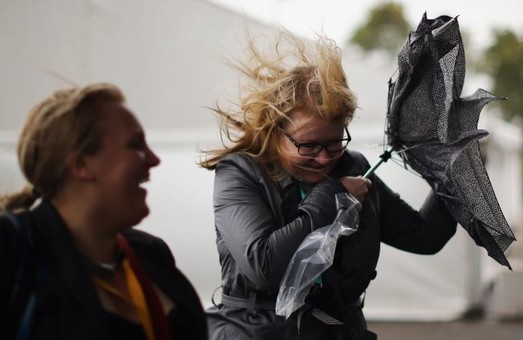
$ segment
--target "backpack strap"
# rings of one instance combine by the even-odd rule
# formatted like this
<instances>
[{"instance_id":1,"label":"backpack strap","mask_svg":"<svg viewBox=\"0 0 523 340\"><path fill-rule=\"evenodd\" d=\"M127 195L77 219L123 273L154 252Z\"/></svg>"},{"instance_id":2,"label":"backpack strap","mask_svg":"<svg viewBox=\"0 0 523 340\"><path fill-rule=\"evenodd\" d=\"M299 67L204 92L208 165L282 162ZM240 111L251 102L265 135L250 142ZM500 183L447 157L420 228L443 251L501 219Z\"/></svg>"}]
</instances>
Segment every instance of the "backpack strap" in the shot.
<instances>
[{"instance_id":1,"label":"backpack strap","mask_svg":"<svg viewBox=\"0 0 523 340\"><path fill-rule=\"evenodd\" d=\"M8 312L9 317L15 326L13 327L15 340L24 340L29 338L31 327L33 321L36 301L36 295L34 291L36 280L40 275L40 269L38 275L36 272L37 267L34 242L30 230L27 213L23 213L19 215L8 212L4 214L11 222L14 228L17 239L18 249L17 254L18 261L14 278L11 298L9 303Z\"/></svg>"}]
</instances>

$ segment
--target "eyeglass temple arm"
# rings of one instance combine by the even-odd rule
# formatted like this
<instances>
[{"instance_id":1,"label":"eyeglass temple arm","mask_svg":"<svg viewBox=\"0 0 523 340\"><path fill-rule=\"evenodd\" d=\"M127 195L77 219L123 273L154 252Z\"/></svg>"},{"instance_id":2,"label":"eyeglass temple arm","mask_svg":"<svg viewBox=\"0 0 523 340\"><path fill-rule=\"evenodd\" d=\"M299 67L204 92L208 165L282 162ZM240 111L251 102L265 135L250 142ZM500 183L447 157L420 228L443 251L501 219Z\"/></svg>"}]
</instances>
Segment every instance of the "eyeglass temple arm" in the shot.
<instances>
[{"instance_id":1,"label":"eyeglass temple arm","mask_svg":"<svg viewBox=\"0 0 523 340\"><path fill-rule=\"evenodd\" d=\"M386 150L379 156L379 160L363 175L363 178L367 178L372 174L373 174L378 167L383 163L388 161L391 158L392 150Z\"/></svg>"}]
</instances>

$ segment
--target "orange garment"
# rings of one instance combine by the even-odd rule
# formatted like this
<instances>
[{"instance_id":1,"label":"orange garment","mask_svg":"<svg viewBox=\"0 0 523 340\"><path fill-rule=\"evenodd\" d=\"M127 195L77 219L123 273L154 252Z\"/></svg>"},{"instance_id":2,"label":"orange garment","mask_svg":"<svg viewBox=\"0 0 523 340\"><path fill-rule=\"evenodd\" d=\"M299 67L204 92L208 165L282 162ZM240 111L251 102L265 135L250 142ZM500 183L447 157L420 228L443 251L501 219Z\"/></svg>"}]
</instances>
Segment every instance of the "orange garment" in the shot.
<instances>
[{"instance_id":1,"label":"orange garment","mask_svg":"<svg viewBox=\"0 0 523 340\"><path fill-rule=\"evenodd\" d=\"M126 280L127 288L130 294L131 302L125 294L109 283L97 277L93 277L95 283L101 288L113 295L127 301L132 305L133 305L137 313L138 317L146 335L147 340L155 340L154 331L150 314L143 291L137 278L128 260L124 258L122 265Z\"/></svg>"}]
</instances>

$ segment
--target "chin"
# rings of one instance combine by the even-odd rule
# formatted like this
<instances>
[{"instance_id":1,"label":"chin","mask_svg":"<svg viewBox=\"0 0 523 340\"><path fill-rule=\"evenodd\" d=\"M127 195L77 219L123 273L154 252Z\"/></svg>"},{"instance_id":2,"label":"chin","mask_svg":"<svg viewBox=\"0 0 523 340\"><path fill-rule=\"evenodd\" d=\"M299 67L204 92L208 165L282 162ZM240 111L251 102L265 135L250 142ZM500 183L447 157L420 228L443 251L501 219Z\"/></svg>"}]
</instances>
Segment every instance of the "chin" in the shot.
<instances>
[{"instance_id":1,"label":"chin","mask_svg":"<svg viewBox=\"0 0 523 340\"><path fill-rule=\"evenodd\" d=\"M149 207L146 205L144 205L142 209L139 210L141 214L140 215L140 221L142 220L149 215L150 211Z\"/></svg>"},{"instance_id":2,"label":"chin","mask_svg":"<svg viewBox=\"0 0 523 340\"><path fill-rule=\"evenodd\" d=\"M143 219L147 217L149 215L150 211L147 205L144 205L141 207L133 210L134 213L131 219L130 226L128 227L134 227L140 223L141 223Z\"/></svg>"}]
</instances>

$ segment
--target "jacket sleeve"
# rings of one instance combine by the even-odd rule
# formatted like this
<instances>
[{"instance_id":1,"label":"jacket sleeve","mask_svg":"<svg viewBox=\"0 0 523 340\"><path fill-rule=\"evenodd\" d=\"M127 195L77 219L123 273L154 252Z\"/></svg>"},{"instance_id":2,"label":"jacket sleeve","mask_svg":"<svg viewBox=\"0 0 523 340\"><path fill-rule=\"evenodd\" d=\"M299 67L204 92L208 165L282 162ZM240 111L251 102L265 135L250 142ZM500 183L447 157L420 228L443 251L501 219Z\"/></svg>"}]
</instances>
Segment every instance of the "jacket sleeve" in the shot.
<instances>
[{"instance_id":1,"label":"jacket sleeve","mask_svg":"<svg viewBox=\"0 0 523 340\"><path fill-rule=\"evenodd\" d=\"M398 249L418 254L434 254L440 251L456 231L456 222L442 201L431 191L419 211L415 210L395 193L377 177L374 178L375 185L379 186L380 196L380 219L382 238L383 242Z\"/></svg>"},{"instance_id":2,"label":"jacket sleeve","mask_svg":"<svg viewBox=\"0 0 523 340\"><path fill-rule=\"evenodd\" d=\"M284 226L280 218L274 215L271 209L270 194L256 165L243 158L238 157L233 159L225 158L219 164L216 170L214 188L214 202L215 224L222 241L243 274L255 285L260 289L273 290L277 288L289 262L293 254L301 242L311 230L307 215L302 215Z\"/></svg>"},{"instance_id":3,"label":"jacket sleeve","mask_svg":"<svg viewBox=\"0 0 523 340\"><path fill-rule=\"evenodd\" d=\"M4 216L0 216L0 294L0 339L7 335L3 333L6 329L4 322L9 319L7 315L9 302L14 282L15 260L14 255L15 239L14 228L8 219Z\"/></svg>"}]
</instances>

